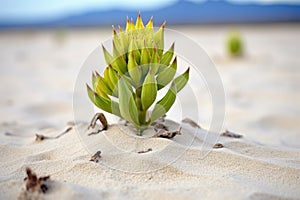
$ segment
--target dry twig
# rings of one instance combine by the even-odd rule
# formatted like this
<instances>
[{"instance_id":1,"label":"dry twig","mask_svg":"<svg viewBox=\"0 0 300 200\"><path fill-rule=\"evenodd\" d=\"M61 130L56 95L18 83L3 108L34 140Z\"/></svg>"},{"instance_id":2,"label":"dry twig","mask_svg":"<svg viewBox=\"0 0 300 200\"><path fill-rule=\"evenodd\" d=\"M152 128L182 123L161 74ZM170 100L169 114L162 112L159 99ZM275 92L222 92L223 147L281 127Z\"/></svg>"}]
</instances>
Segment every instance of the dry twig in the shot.
<instances>
[{"instance_id":1,"label":"dry twig","mask_svg":"<svg viewBox=\"0 0 300 200\"><path fill-rule=\"evenodd\" d=\"M192 126L192 127L201 129L201 126L199 125L194 121L189 118L186 118L181 121L184 123L186 123Z\"/></svg>"},{"instance_id":2,"label":"dry twig","mask_svg":"<svg viewBox=\"0 0 300 200\"><path fill-rule=\"evenodd\" d=\"M50 176L39 177L39 179L37 176L31 169L27 167L26 170L27 177L23 180L26 181L26 189L27 191L32 192L38 191L40 193L47 193L45 192L49 189L48 188L46 184L46 182L49 178L50 180Z\"/></svg>"},{"instance_id":3,"label":"dry twig","mask_svg":"<svg viewBox=\"0 0 300 200\"><path fill-rule=\"evenodd\" d=\"M148 148L150 149L140 151L138 152L139 154L144 153L146 153L152 151L152 148Z\"/></svg>"},{"instance_id":4,"label":"dry twig","mask_svg":"<svg viewBox=\"0 0 300 200\"><path fill-rule=\"evenodd\" d=\"M225 132L221 133L221 136L235 138L239 138L244 137L242 135L231 132L227 130Z\"/></svg>"},{"instance_id":5,"label":"dry twig","mask_svg":"<svg viewBox=\"0 0 300 200\"><path fill-rule=\"evenodd\" d=\"M91 158L90 161L98 163L101 157L100 153L101 155L101 151L97 151Z\"/></svg>"},{"instance_id":6,"label":"dry twig","mask_svg":"<svg viewBox=\"0 0 300 200\"><path fill-rule=\"evenodd\" d=\"M220 143L216 143L213 147L213 148L218 149L219 148L223 148L224 146L224 145Z\"/></svg>"},{"instance_id":7,"label":"dry twig","mask_svg":"<svg viewBox=\"0 0 300 200\"><path fill-rule=\"evenodd\" d=\"M152 123L151 125L154 126L157 124L161 124L165 122L166 114L164 114L164 115Z\"/></svg>"},{"instance_id":8,"label":"dry twig","mask_svg":"<svg viewBox=\"0 0 300 200\"><path fill-rule=\"evenodd\" d=\"M174 138L176 135L181 135L181 126L178 131L170 132L167 131L162 129L160 130L159 131L156 135L153 136L158 137L170 139Z\"/></svg>"},{"instance_id":9,"label":"dry twig","mask_svg":"<svg viewBox=\"0 0 300 200\"><path fill-rule=\"evenodd\" d=\"M66 130L54 137L45 136L40 134L36 134L36 139L34 140L38 141L41 141L47 139L57 139L64 135L73 129L72 127L68 127Z\"/></svg>"},{"instance_id":10,"label":"dry twig","mask_svg":"<svg viewBox=\"0 0 300 200\"><path fill-rule=\"evenodd\" d=\"M168 131L169 130L168 127L163 124L159 123L155 123L154 128L155 131L158 132L160 131L158 130L163 130Z\"/></svg>"},{"instance_id":11,"label":"dry twig","mask_svg":"<svg viewBox=\"0 0 300 200\"><path fill-rule=\"evenodd\" d=\"M97 134L104 130L107 130L108 128L108 123L104 114L102 113L96 113L92 119L88 127L88 131L90 128L94 129L96 125L98 119L100 121L102 125L102 129L99 130L88 134L89 135Z\"/></svg>"}]
</instances>

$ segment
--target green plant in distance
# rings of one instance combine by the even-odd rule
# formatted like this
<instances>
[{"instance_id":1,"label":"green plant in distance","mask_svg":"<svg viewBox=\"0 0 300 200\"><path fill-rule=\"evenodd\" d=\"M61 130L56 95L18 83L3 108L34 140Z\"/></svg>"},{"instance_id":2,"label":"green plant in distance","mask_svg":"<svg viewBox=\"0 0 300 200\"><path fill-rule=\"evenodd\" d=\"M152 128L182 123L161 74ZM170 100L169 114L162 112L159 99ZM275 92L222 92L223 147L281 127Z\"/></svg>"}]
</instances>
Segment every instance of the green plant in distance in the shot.
<instances>
[{"instance_id":1,"label":"green plant in distance","mask_svg":"<svg viewBox=\"0 0 300 200\"><path fill-rule=\"evenodd\" d=\"M111 53L103 46L103 53L107 66L102 75L94 71L92 77L92 87L87 85L88 95L90 99L96 106L105 111L128 121L136 127L138 135L141 135L144 130L155 121L167 113L175 101L177 93L184 88L188 81L189 77L189 68L183 73L176 77L177 65L177 59L174 55L174 42L168 50L164 51L164 30L165 22L155 33L153 25L152 17L145 26L139 13L136 22L130 21L127 17L126 29L119 28L119 34L113 26L113 48ZM161 99L157 99L157 92L166 87L167 91ZM149 109L152 105L153 109Z\"/></svg>"},{"instance_id":2,"label":"green plant in distance","mask_svg":"<svg viewBox=\"0 0 300 200\"><path fill-rule=\"evenodd\" d=\"M227 43L227 50L229 55L232 56L236 57L244 55L243 54L243 43L241 35L237 32L231 32L228 34Z\"/></svg>"}]
</instances>

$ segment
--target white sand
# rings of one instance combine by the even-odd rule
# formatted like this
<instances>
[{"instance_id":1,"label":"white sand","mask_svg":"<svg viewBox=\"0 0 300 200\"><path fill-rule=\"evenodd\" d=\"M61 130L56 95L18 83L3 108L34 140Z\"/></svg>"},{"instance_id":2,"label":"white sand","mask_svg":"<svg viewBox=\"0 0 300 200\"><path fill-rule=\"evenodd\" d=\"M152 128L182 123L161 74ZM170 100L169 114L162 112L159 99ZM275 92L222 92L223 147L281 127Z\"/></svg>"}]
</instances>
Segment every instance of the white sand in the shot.
<instances>
[{"instance_id":1,"label":"white sand","mask_svg":"<svg viewBox=\"0 0 300 200\"><path fill-rule=\"evenodd\" d=\"M39 176L50 175L49 192L45 195L35 195L36 198L55 199L212 199L300 199L300 157L299 118L300 114L299 71L300 27L295 25L237 27L242 31L247 45L245 58L235 61L226 58L223 47L224 38L226 27L204 27L195 29L182 27L175 28L185 33L203 45L216 64L223 80L226 94L226 128L242 134L244 138L238 139L220 137L218 141L226 147L210 150L211 143L203 149L201 139L190 145L193 130L186 125L183 133L172 141L159 138L152 138L136 145L127 135L117 134L118 126L109 127L112 132L105 132L89 137L97 141L110 140L118 143L128 153L121 153L111 146L101 148L102 156L99 163L89 161L91 154L84 146L74 129L59 139L35 142L35 133L51 136L55 136L65 130L67 121L72 120L72 95L74 80L83 61L94 48L110 34L106 30L68 31L65 36L54 32L39 31L25 32L0 32L1 92L0 106L1 110L0 121L0 199L15 199L24 196L24 187L25 167L31 167ZM161 169L154 172L144 173L128 173L112 169L112 164L118 169L136 171L147 169ZM85 123L78 125L78 130L82 131L87 127ZM136 152L153 148L150 152L141 155ZM202 126L207 127L207 120L204 114ZM177 155L181 157L173 162ZM198 135L203 138L203 132Z\"/></svg>"},{"instance_id":2,"label":"white sand","mask_svg":"<svg viewBox=\"0 0 300 200\"><path fill-rule=\"evenodd\" d=\"M118 145L125 150L131 150L129 154L116 150L114 146L106 146L100 143L105 141L105 134L115 143L129 136L118 131L118 127L114 126L107 131L97 135L89 136L94 140L98 140L101 146L102 156L99 163L89 161L91 156L83 146L77 134L73 130L57 140L47 140L39 142L34 142L34 137L18 138L19 142L23 141L23 145L13 145L11 141L8 141L7 136L1 136L1 141L5 140L7 144L1 144L1 199L16 199L22 192L24 185L22 179L25 175L25 167L29 166L40 175L51 175L52 182L50 182L48 194L39 196L51 199L75 199L88 198L97 199L101 198L116 199L139 199L143 198L154 199L197 199L201 198L210 199L297 199L300 194L299 188L300 184L300 150L272 148L255 144L244 139L230 139L221 137L219 140L225 147L221 149L213 149L208 155L203 157L203 153L211 149L202 148L199 141L190 147L188 130L184 129L182 135L176 136L175 141L171 142L167 139L158 138L148 139L144 148L138 147L133 147L135 143L131 141L123 140L123 145ZM130 173L121 171L141 172L148 169L160 169L153 172L146 173ZM42 132L49 137L57 135L58 131ZM138 150L147 150L150 146L153 150L144 154L137 154ZM83 124L79 126L79 130L84 130L88 125ZM178 155L182 155L174 162L169 162ZM161 155L165 159L159 159Z\"/></svg>"}]
</instances>

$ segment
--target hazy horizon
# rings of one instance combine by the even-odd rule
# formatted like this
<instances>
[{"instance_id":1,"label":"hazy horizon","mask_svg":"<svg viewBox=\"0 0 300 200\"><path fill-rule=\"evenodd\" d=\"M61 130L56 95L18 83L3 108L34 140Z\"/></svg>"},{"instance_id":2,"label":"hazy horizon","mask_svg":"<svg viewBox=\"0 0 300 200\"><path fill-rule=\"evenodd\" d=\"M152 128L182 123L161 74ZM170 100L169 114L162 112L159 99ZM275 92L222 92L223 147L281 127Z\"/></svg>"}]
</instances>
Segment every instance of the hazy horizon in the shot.
<instances>
[{"instance_id":1,"label":"hazy horizon","mask_svg":"<svg viewBox=\"0 0 300 200\"><path fill-rule=\"evenodd\" d=\"M64 1L54 0L37 1L31 0L26 1L14 0L1 0L2 4L0 8L0 22L15 23L38 22L55 20L61 18L73 15L77 15L96 10L101 11L106 11L120 9L118 10L137 11L144 11L155 10L170 6L176 3L180 2L180 0L167 0L163 1L159 0L132 1L126 0L119 0L113 1L105 0L101 1L93 0L82 1L78 0L68 0ZM287 1L283 0L249 0L245 1L241 0L223 0L235 4L243 4L247 3L256 4L291 4L300 5L300 0L291 0ZM185 2L202 3L208 0L184 0Z\"/></svg>"}]
</instances>

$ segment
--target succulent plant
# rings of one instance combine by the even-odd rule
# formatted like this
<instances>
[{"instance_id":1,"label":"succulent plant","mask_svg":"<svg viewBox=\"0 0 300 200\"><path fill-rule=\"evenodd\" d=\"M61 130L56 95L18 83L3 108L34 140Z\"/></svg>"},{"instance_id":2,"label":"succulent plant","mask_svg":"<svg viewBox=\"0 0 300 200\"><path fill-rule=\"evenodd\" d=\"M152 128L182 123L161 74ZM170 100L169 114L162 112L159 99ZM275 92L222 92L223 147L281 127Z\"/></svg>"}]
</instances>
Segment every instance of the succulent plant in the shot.
<instances>
[{"instance_id":1,"label":"succulent plant","mask_svg":"<svg viewBox=\"0 0 300 200\"><path fill-rule=\"evenodd\" d=\"M102 77L99 73L94 72L92 76L92 88L87 85L87 89L89 97L96 106L105 111L118 116L132 123L138 129L137 134L141 135L146 128L169 111L176 98L176 94L187 84L189 77L189 68L183 73L175 78L177 67L177 57L173 59L174 55L174 42L167 51L164 51L164 29L165 23L162 24L158 31L154 32L152 17L145 26L139 13L135 24L127 18L126 29L125 31L119 26L119 34L113 26L113 47L112 54L102 45L105 60L107 64ZM168 90L162 98L156 102L157 92L168 85ZM151 112L149 108L154 105Z\"/></svg>"},{"instance_id":2,"label":"succulent plant","mask_svg":"<svg viewBox=\"0 0 300 200\"><path fill-rule=\"evenodd\" d=\"M237 32L233 32L233 31L229 33L227 40L227 50L230 56L236 57L241 56L242 56L243 52L243 43L241 35Z\"/></svg>"}]
</instances>

